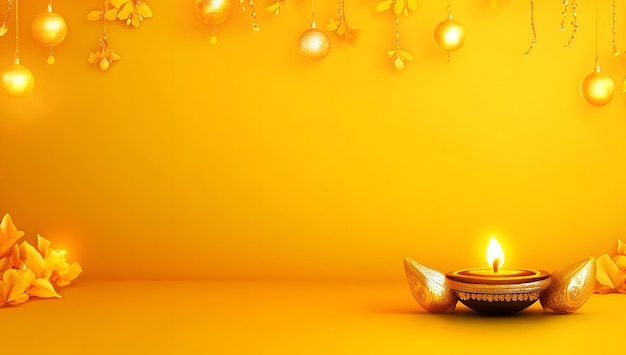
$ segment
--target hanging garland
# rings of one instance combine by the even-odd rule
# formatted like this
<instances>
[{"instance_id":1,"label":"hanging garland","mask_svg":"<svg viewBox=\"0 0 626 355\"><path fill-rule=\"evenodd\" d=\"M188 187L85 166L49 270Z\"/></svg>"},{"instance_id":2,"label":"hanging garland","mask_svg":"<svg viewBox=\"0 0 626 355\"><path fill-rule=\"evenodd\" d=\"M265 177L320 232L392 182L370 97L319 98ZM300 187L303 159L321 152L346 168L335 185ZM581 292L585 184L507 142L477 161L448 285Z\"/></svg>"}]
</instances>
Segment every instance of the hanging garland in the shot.
<instances>
[{"instance_id":1,"label":"hanging garland","mask_svg":"<svg viewBox=\"0 0 626 355\"><path fill-rule=\"evenodd\" d=\"M408 17L409 10L414 11L417 7L417 0L383 0L376 5L375 10L377 12L393 11L395 18L395 23L394 40L392 41L393 49L386 52L391 59L396 70L400 71L404 69L405 62L413 60L413 56L408 52L401 49L400 42L400 15L403 14Z\"/></svg>"},{"instance_id":2,"label":"hanging garland","mask_svg":"<svg viewBox=\"0 0 626 355\"><path fill-rule=\"evenodd\" d=\"M347 21L345 13L345 4L344 0L339 0L338 3L339 6L338 11L338 17L334 19L330 19L326 27L327 31L335 32L339 36L345 39L350 45L354 46L359 38L360 36L360 30L356 27L350 26Z\"/></svg>"},{"instance_id":3,"label":"hanging garland","mask_svg":"<svg viewBox=\"0 0 626 355\"><path fill-rule=\"evenodd\" d=\"M107 13L110 14L114 12L117 13L117 8L112 9L108 6L112 5L109 0L105 0L103 9L100 13L101 15L99 18L103 19L103 31L102 36L99 42L99 47L96 51L91 53L88 59L88 62L99 66L102 71L106 71L110 66L110 64L120 59L120 55L110 49L109 49L107 29Z\"/></svg>"},{"instance_id":4,"label":"hanging garland","mask_svg":"<svg viewBox=\"0 0 626 355\"><path fill-rule=\"evenodd\" d=\"M103 20L103 29L98 48L89 55L88 62L97 65L103 71L108 70L111 64L121 59L120 55L109 47L109 41L106 22L119 20L135 28L139 27L144 20L153 16L152 10L148 4L140 0L103 0L102 9L90 11L86 16L89 21ZM376 3L375 12L392 12L395 18L394 36L392 42L392 47L387 53L395 69L401 72L406 64L415 58L401 46L400 35L400 21L402 13L406 16L417 8L417 0L383 0ZM48 11L37 16L32 24L33 36L36 42L50 48L47 63L52 64L56 61L52 49L63 41L67 32L67 26L64 19L52 10L52 0L48 0ZM303 32L299 39L297 49L304 58L315 60L323 58L329 53L331 42L327 35L317 27L315 10L313 5L311 28ZM19 63L18 37L16 32L16 41L15 64L3 71L3 89L11 97L22 97L31 92L34 85L34 79L29 71ZM465 33L460 24L452 19L452 9L449 1L448 8L448 17L436 27L433 39L436 47L451 56L452 52L463 46ZM231 0L195 0L195 13L201 21L211 25L211 34L210 43L216 44L215 26L229 18ZM345 0L337 0L338 7L336 17L328 19L324 29L335 34L354 47L361 35L361 31L347 22ZM564 47L569 49L579 30L577 0L562 0L560 31L565 31L567 24L571 25L572 31ZM239 0L240 9L250 13L252 31L256 32L260 31L254 0ZM596 50L596 64L593 72L583 86L583 98L590 103L591 83L597 82L600 75L608 82L603 73L600 74ZM530 24L532 35L531 43L524 54L527 58L536 45L537 35L535 24L535 0L530 0ZM617 17L616 0L612 0L612 48L614 57L622 53L617 47L616 24ZM0 37L7 33L11 10L15 6L17 27L17 0L7 0L8 4L3 21L0 25ZM265 7L266 11L279 15L286 0L271 0L276 1ZM19 82L30 83L22 89L12 85ZM610 95L606 94L601 104L608 103ZM490 4L494 7L498 6L499 0L491 0ZM622 91L626 94L626 79ZM599 102L592 103L599 106Z\"/></svg>"},{"instance_id":5,"label":"hanging garland","mask_svg":"<svg viewBox=\"0 0 626 355\"><path fill-rule=\"evenodd\" d=\"M87 15L87 19L91 21L96 21L103 18L109 21L114 21L117 19L124 22L129 26L138 27L145 18L149 18L153 16L151 8L145 3L139 0L106 0L103 10L96 10L90 11Z\"/></svg>"},{"instance_id":6,"label":"hanging garland","mask_svg":"<svg viewBox=\"0 0 626 355\"><path fill-rule=\"evenodd\" d=\"M535 9L535 7L534 0L530 0L530 23L532 34L532 39L528 49L527 50L524 54L524 56L528 58L530 56L530 52L534 49L536 42L537 37L534 19Z\"/></svg>"}]
</instances>

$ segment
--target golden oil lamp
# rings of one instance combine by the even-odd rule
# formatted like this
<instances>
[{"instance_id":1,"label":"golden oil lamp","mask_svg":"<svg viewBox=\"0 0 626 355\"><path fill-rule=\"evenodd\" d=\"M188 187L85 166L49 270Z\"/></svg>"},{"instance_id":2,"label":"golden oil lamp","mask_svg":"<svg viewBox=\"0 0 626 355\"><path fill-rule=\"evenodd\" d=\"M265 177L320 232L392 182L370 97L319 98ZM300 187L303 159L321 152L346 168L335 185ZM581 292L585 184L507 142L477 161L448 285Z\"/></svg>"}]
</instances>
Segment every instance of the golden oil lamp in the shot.
<instances>
[{"instance_id":1,"label":"golden oil lamp","mask_svg":"<svg viewBox=\"0 0 626 355\"><path fill-rule=\"evenodd\" d=\"M494 237L492 237L487 251L487 258L491 269L464 269L448 272L446 276L446 283L462 303L468 307L478 312L490 314L505 314L518 312L526 308L539 299L542 291L547 289L551 283L550 273L544 270L522 269L501 269L504 262L504 253L500 245Z\"/></svg>"},{"instance_id":2,"label":"golden oil lamp","mask_svg":"<svg viewBox=\"0 0 626 355\"><path fill-rule=\"evenodd\" d=\"M452 271L445 274L427 267L409 258L405 258L404 263L407 280L413 296L424 309L433 313L453 312L458 301L476 312L495 315L510 314L524 310L538 300L546 312L573 313L584 304L593 290L596 272L595 259L591 257L574 264L557 269L552 275L545 270L523 269L503 269L504 253L496 239L492 237L487 250L487 259L491 268L469 268Z\"/></svg>"}]
</instances>

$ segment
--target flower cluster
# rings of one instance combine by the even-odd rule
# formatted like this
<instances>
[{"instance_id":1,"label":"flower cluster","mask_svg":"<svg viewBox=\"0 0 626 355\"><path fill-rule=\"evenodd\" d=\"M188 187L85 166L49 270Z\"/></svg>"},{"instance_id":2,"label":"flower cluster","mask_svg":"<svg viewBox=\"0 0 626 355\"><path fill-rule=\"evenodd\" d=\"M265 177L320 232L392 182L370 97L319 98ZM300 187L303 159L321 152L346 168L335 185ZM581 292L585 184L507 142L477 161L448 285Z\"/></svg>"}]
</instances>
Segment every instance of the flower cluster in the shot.
<instances>
[{"instance_id":1,"label":"flower cluster","mask_svg":"<svg viewBox=\"0 0 626 355\"><path fill-rule=\"evenodd\" d=\"M95 10L88 12L87 19L91 21L95 21L104 18L109 21L113 21L117 19L124 22L129 26L139 27L140 23L146 18L149 18L153 16L151 8L145 3L139 0L107 0L104 10Z\"/></svg>"},{"instance_id":2,"label":"flower cluster","mask_svg":"<svg viewBox=\"0 0 626 355\"><path fill-rule=\"evenodd\" d=\"M626 294L626 244L619 239L618 238L617 255L611 256L604 254L597 258L596 263L597 268L595 293L608 293L617 292Z\"/></svg>"},{"instance_id":3,"label":"flower cluster","mask_svg":"<svg viewBox=\"0 0 626 355\"><path fill-rule=\"evenodd\" d=\"M110 49L106 37L103 36L100 41L100 45L98 49L94 52L90 53L88 60L89 63L95 64L99 65L100 69L103 71L107 70L110 66L110 64L122 58L114 51Z\"/></svg>"},{"instance_id":4,"label":"flower cluster","mask_svg":"<svg viewBox=\"0 0 626 355\"><path fill-rule=\"evenodd\" d=\"M10 217L7 213L0 223L0 307L8 305L15 305L26 302L30 297L51 298L51 297L62 298L54 288L68 285L83 271L77 262L69 264L65 257L67 251L52 249L49 241L38 235L36 248L25 241L20 244L16 243L25 233L18 231L12 222Z\"/></svg>"}]
</instances>

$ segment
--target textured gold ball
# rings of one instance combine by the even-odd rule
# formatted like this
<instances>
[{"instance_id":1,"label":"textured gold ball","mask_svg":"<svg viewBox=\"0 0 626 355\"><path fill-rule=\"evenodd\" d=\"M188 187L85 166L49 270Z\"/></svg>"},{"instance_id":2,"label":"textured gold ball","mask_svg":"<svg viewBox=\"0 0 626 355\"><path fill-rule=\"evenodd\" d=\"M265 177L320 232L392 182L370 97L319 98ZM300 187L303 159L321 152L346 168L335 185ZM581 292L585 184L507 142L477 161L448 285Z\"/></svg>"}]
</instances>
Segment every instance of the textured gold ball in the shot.
<instances>
[{"instance_id":1,"label":"textured gold ball","mask_svg":"<svg viewBox=\"0 0 626 355\"><path fill-rule=\"evenodd\" d=\"M33 91L35 82L33 74L25 67L19 64L13 64L6 68L1 72L2 84L2 88L6 95L13 98L17 98L25 96L29 94Z\"/></svg>"},{"instance_id":2,"label":"textured gold ball","mask_svg":"<svg viewBox=\"0 0 626 355\"><path fill-rule=\"evenodd\" d=\"M315 28L311 28L302 33L298 42L298 50L301 55L307 59L316 60L324 58L330 52L330 39L325 33Z\"/></svg>"},{"instance_id":3,"label":"textured gold ball","mask_svg":"<svg viewBox=\"0 0 626 355\"><path fill-rule=\"evenodd\" d=\"M462 26L456 21L452 19L448 19L438 24L434 32L434 42L437 48L444 52L450 53L459 49L463 46L465 38L465 32Z\"/></svg>"},{"instance_id":4,"label":"textured gold ball","mask_svg":"<svg viewBox=\"0 0 626 355\"><path fill-rule=\"evenodd\" d=\"M67 26L65 20L58 14L54 12L44 12L35 17L32 23L32 34L36 42L40 43L42 45L50 47L58 45L65 39L67 32Z\"/></svg>"},{"instance_id":5,"label":"textured gold ball","mask_svg":"<svg viewBox=\"0 0 626 355\"><path fill-rule=\"evenodd\" d=\"M203 22L210 25L214 25L219 24L223 22L228 18L230 11L230 0L195 0L195 11L198 18Z\"/></svg>"},{"instance_id":6,"label":"textured gold ball","mask_svg":"<svg viewBox=\"0 0 626 355\"><path fill-rule=\"evenodd\" d=\"M588 103L595 106L603 106L611 101L614 91L614 81L607 75L598 71L594 71L594 72L585 77L581 83L580 90L581 97Z\"/></svg>"}]
</instances>

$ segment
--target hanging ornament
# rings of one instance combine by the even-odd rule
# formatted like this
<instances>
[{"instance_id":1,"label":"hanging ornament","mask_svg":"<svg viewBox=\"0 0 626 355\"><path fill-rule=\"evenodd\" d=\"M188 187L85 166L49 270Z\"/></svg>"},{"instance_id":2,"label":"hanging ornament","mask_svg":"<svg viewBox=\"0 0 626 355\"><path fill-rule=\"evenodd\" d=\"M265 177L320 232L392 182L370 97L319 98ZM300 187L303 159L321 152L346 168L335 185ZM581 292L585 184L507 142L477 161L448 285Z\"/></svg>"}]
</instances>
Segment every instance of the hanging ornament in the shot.
<instances>
[{"instance_id":1,"label":"hanging ornament","mask_svg":"<svg viewBox=\"0 0 626 355\"><path fill-rule=\"evenodd\" d=\"M67 32L67 26L65 20L58 14L52 11L52 0L49 0L47 12L42 13L35 17L32 23L32 34L36 42L42 45L49 47L50 50L47 62L51 65L54 64L55 60L53 53L53 47L61 43L65 39Z\"/></svg>"},{"instance_id":2,"label":"hanging ornament","mask_svg":"<svg viewBox=\"0 0 626 355\"><path fill-rule=\"evenodd\" d=\"M451 53L459 49L463 46L465 38L465 32L462 26L456 21L452 19L452 11L451 2L448 5L448 18L442 22L438 24L434 32L434 43L438 49L448 54L448 60L451 60Z\"/></svg>"},{"instance_id":3,"label":"hanging ornament","mask_svg":"<svg viewBox=\"0 0 626 355\"><path fill-rule=\"evenodd\" d=\"M595 34L596 46L595 50L596 54L594 71L583 79L580 86L580 93L582 98L588 103L595 106L603 106L610 102L612 98L614 90L614 81L608 76L600 71L598 52L598 2L596 1L596 32Z\"/></svg>"},{"instance_id":4,"label":"hanging ornament","mask_svg":"<svg viewBox=\"0 0 626 355\"><path fill-rule=\"evenodd\" d=\"M597 64L593 72L585 77L581 83L580 90L581 97L588 103L595 106L603 106L611 101L614 91L614 82L607 74L600 72L600 68Z\"/></svg>"},{"instance_id":5,"label":"hanging ornament","mask_svg":"<svg viewBox=\"0 0 626 355\"><path fill-rule=\"evenodd\" d=\"M18 21L19 17L18 8L18 0L15 0L16 43L14 63L3 70L0 74L2 81L2 88L6 95L12 98L19 98L28 95L33 91L35 83L33 74L24 66L20 64L19 39L19 25Z\"/></svg>"},{"instance_id":6,"label":"hanging ornament","mask_svg":"<svg viewBox=\"0 0 626 355\"><path fill-rule=\"evenodd\" d=\"M327 56L330 50L330 39L326 34L317 28L315 20L316 15L315 10L314 1L312 1L313 6L311 28L303 32L299 38L298 43L298 51L303 57L312 60L319 60Z\"/></svg>"},{"instance_id":7,"label":"hanging ornament","mask_svg":"<svg viewBox=\"0 0 626 355\"><path fill-rule=\"evenodd\" d=\"M195 0L195 11L198 18L203 22L210 25L216 25L221 23L225 21L228 17L230 13L230 0Z\"/></svg>"},{"instance_id":8,"label":"hanging ornament","mask_svg":"<svg viewBox=\"0 0 626 355\"><path fill-rule=\"evenodd\" d=\"M222 23L227 19L230 13L230 0L195 0L195 11L199 20L211 26L212 31L210 39L211 44L217 44L217 38L215 34L215 25Z\"/></svg>"},{"instance_id":9,"label":"hanging ornament","mask_svg":"<svg viewBox=\"0 0 626 355\"><path fill-rule=\"evenodd\" d=\"M12 98L19 98L30 94L34 88L34 77L30 70L20 64L18 59L16 59L14 64L4 69L1 74L2 80L2 86L6 95Z\"/></svg>"}]
</instances>

